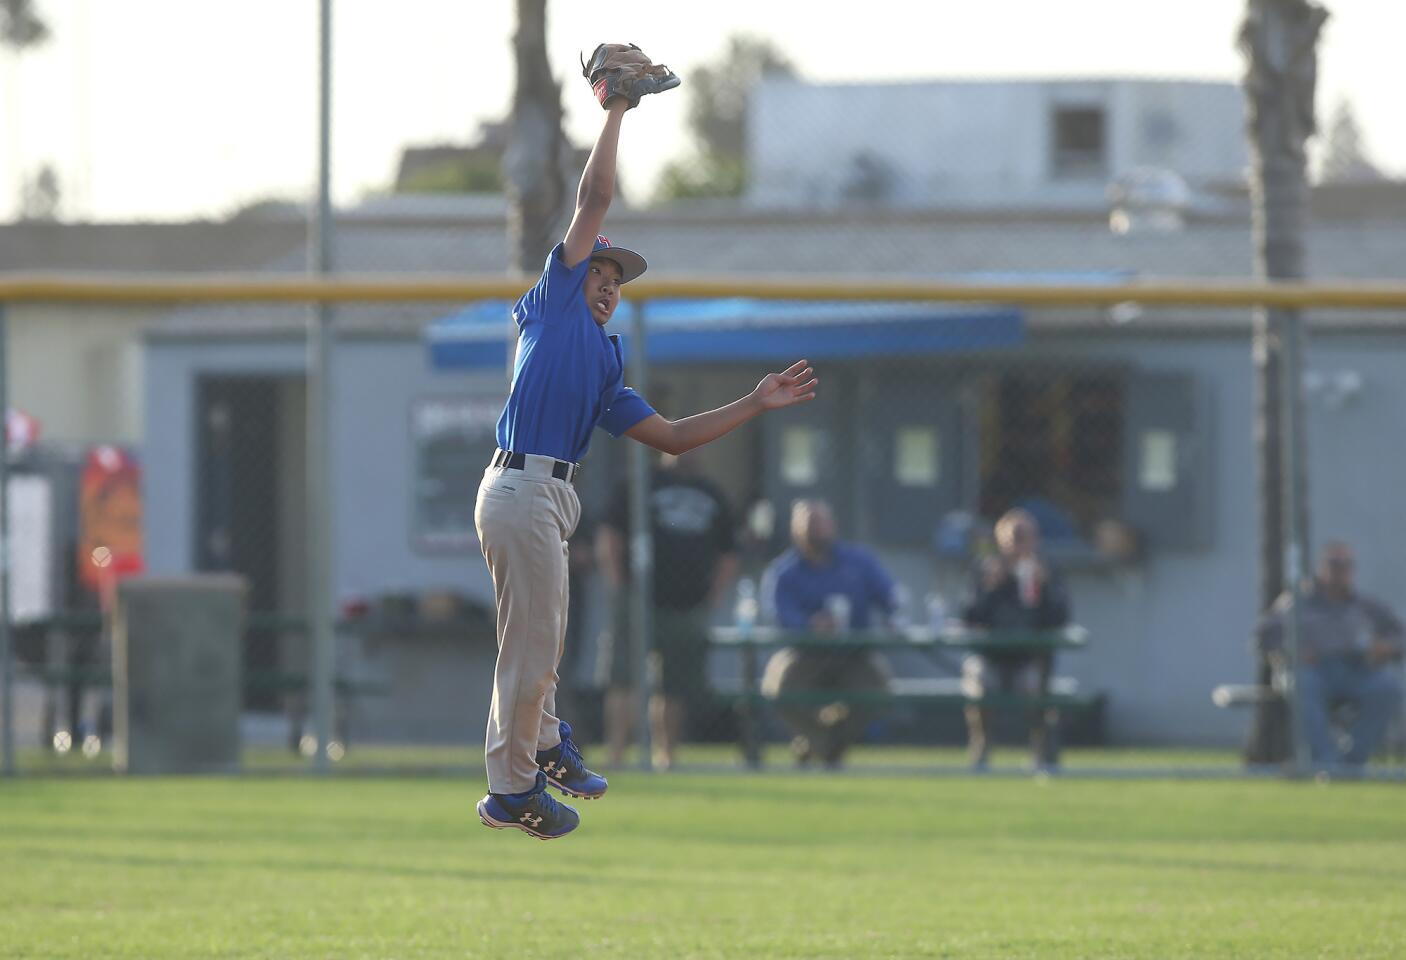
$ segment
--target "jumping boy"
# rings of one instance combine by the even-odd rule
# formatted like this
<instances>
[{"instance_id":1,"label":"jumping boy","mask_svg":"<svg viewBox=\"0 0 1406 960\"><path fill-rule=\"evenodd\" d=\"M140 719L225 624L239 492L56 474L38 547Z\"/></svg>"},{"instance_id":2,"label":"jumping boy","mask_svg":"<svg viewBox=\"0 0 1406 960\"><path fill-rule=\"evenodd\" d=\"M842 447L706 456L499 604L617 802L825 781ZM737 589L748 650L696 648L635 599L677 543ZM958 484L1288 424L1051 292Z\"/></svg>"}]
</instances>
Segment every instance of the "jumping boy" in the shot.
<instances>
[{"instance_id":1,"label":"jumping boy","mask_svg":"<svg viewBox=\"0 0 1406 960\"><path fill-rule=\"evenodd\" d=\"M619 303L621 286L645 272L645 258L598 235L613 196L618 141L623 117L643 93L669 89L674 83L618 93L613 77L588 77L608 115L582 175L574 215L563 241L549 253L541 279L514 305L513 316L521 331L510 395L497 425L498 447L478 491L474 521L496 591L498 655L486 738L486 761L489 791L476 807L483 824L496 829L516 828L541 839L559 838L579 826L578 812L545 792L549 783L568 796L592 800L605 794L607 781L585 767L568 723L555 717L555 697L567 612L567 543L579 520L580 505L572 484L596 426L675 455L724 435L762 412L811 400L818 384L805 360L763 378L751 393L725 406L676 421L668 421L622 381L623 362L618 338L603 331Z\"/></svg>"}]
</instances>

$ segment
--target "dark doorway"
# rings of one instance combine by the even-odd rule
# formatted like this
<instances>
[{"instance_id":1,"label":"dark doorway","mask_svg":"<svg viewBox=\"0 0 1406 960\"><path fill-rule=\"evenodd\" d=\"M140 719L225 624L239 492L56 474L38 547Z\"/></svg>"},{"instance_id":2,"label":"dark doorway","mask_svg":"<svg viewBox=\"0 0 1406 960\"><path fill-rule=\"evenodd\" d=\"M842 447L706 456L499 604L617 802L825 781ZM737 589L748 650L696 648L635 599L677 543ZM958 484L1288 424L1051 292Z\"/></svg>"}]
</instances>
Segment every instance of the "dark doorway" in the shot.
<instances>
[{"instance_id":1,"label":"dark doorway","mask_svg":"<svg viewBox=\"0 0 1406 960\"><path fill-rule=\"evenodd\" d=\"M248 581L248 609L253 615L280 611L284 554L286 497L281 496L280 476L301 472L301 463L286 463L290 452L284 438L288 377L234 375L201 376L197 388L197 512L195 556L199 571L240 573ZM245 632L244 669L246 676L273 675L280 667L279 634L272 629L251 629ZM273 708L278 702L275 690L246 685L246 708Z\"/></svg>"}]
</instances>

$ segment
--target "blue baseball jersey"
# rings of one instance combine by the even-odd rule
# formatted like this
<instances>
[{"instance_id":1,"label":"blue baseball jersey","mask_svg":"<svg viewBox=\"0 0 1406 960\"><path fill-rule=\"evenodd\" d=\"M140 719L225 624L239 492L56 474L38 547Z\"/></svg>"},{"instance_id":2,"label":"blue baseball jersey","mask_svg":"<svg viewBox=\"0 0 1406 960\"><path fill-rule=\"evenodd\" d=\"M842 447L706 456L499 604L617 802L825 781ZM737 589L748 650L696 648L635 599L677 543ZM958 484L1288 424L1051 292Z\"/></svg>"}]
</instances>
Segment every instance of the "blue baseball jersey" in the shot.
<instances>
[{"instance_id":1,"label":"blue baseball jersey","mask_svg":"<svg viewBox=\"0 0 1406 960\"><path fill-rule=\"evenodd\" d=\"M825 565L813 565L794 548L788 550L770 564L763 577L762 600L767 611L780 627L804 630L813 615L826 609L827 598L833 595L843 595L849 599L851 629L864 629L870 627L874 608L889 616L897 607L896 584L874 555L865 548L850 543L836 542Z\"/></svg>"},{"instance_id":2,"label":"blue baseball jersey","mask_svg":"<svg viewBox=\"0 0 1406 960\"><path fill-rule=\"evenodd\" d=\"M497 425L497 443L502 449L579 463L589 448L592 431L599 425L616 438L656 412L638 393L623 384L623 358L618 336L608 335L593 317L583 294L590 258L569 269L563 261L564 244L558 243L548 255L542 277L516 303L511 313L520 331L511 391Z\"/></svg>"}]
</instances>

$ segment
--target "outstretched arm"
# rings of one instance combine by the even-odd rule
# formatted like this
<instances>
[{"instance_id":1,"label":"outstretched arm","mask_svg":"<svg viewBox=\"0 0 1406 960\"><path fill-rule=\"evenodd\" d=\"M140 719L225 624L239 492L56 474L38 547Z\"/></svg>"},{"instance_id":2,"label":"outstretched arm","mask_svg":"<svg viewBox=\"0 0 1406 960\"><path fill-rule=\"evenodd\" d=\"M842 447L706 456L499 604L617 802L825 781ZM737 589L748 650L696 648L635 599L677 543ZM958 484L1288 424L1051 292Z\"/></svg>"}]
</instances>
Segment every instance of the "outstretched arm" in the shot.
<instances>
[{"instance_id":1,"label":"outstretched arm","mask_svg":"<svg viewBox=\"0 0 1406 960\"><path fill-rule=\"evenodd\" d=\"M727 433L766 410L780 408L809 401L814 397L818 381L804 359L779 373L768 374L751 393L725 406L676 421L670 421L657 414L648 417L626 432L631 438L661 451L677 455L707 443Z\"/></svg>"},{"instance_id":2,"label":"outstretched arm","mask_svg":"<svg viewBox=\"0 0 1406 960\"><path fill-rule=\"evenodd\" d=\"M617 149L622 117L629 106L623 98L616 98L608 108L605 122L587 162L579 185L575 212L565 238L563 254L565 265L570 269L589 257L612 200L616 176Z\"/></svg>"}]
</instances>

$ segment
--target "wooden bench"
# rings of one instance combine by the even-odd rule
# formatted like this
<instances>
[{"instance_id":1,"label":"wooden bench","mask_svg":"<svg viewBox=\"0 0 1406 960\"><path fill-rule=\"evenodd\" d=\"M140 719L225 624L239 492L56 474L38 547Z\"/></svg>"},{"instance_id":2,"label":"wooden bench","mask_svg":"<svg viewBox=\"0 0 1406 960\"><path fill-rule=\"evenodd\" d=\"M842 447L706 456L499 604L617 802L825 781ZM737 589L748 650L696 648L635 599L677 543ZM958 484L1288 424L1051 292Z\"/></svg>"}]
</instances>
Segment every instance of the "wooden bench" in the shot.
<instances>
[{"instance_id":1,"label":"wooden bench","mask_svg":"<svg viewBox=\"0 0 1406 960\"><path fill-rule=\"evenodd\" d=\"M894 678L886 690L809 690L768 697L760 691L760 648L800 647L836 651L911 649L928 652L959 651L966 653L1030 653L1087 647L1088 631L1078 625L1050 631L1007 630L1001 631L975 629L955 624L936 629L921 627L829 633L768 627L718 627L709 632L713 645L737 649L741 658L741 680L737 688L718 692L717 697L736 706L741 722L742 749L748 766L761 767L761 746L758 731L759 712L766 706L786 704L823 704L841 702L887 707L909 704L966 705L976 703L1000 709L1054 707L1073 713L1102 711L1107 701L1106 693L1078 693L1069 678L1053 678L1050 691L1042 695L992 692L975 699L963 691L960 677Z\"/></svg>"}]
</instances>

